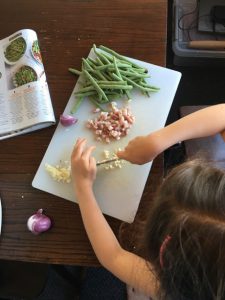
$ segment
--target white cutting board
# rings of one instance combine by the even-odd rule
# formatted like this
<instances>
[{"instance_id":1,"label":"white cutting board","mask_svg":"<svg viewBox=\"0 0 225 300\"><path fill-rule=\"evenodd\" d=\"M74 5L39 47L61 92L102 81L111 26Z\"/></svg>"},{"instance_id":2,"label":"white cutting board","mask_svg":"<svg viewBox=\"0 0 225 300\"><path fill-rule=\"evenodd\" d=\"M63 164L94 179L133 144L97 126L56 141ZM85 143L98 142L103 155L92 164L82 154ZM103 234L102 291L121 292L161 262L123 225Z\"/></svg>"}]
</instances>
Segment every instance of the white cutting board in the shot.
<instances>
[{"instance_id":1,"label":"white cutting board","mask_svg":"<svg viewBox=\"0 0 225 300\"><path fill-rule=\"evenodd\" d=\"M93 133L85 127L87 120L98 116L92 112L94 107L86 98L83 102L76 115L79 120L76 124L70 127L64 127L59 123L46 152L34 178L31 186L71 201L77 202L73 193L72 184L64 183L59 183L53 180L45 170L45 163L56 166L60 161L70 161L70 156L77 137L86 137L89 145L97 145L94 155L98 161L104 159L102 154L104 150L108 150L112 152L119 148L124 148L131 139L138 135L145 135L158 129L164 126L172 103L181 77L181 73L165 68L144 62L132 59L135 62L148 69L151 76L149 80L150 84L154 86L161 87L159 91L151 94L150 98L141 94L138 90L132 94L132 100L129 105L136 119L134 124L127 136L118 141L114 141L109 144L96 141ZM95 195L102 212L106 214L130 223L133 222L149 173L152 162L140 166L131 164L126 162L121 169L105 170L103 166L98 166L97 177L94 186ZM75 100L73 92L79 88L77 83L65 109L64 113L69 114ZM126 101L118 101L118 107L127 104ZM93 53L89 54L93 57Z\"/></svg>"}]
</instances>

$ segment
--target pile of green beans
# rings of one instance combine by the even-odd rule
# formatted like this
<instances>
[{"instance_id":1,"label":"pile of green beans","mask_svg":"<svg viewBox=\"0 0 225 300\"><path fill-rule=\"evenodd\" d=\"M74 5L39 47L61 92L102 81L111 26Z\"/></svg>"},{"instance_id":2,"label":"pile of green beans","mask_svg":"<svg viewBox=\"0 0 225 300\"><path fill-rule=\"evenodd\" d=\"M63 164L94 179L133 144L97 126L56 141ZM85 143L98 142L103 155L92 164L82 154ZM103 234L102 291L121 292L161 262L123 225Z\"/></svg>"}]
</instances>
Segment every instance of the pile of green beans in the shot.
<instances>
[{"instance_id":1,"label":"pile of green beans","mask_svg":"<svg viewBox=\"0 0 225 300\"><path fill-rule=\"evenodd\" d=\"M36 73L31 67L27 66L22 66L19 70L19 71L15 73L14 81L16 85L17 86L21 86L25 84L30 82L37 81L37 75Z\"/></svg>"},{"instance_id":2,"label":"pile of green beans","mask_svg":"<svg viewBox=\"0 0 225 300\"><path fill-rule=\"evenodd\" d=\"M149 78L148 70L134 63L125 57L119 54L111 49L100 45L98 49L94 44L93 46L93 50L96 56L95 60L91 58L82 59L82 67L81 71L73 68L69 68L70 73L81 76L83 81L82 86L75 94L77 100L70 113L75 113L86 96L88 97L96 107L103 111L106 111L105 104L118 99L126 97L127 99L131 99L130 93L133 88L137 88L145 95L149 96L149 92L157 92L160 88L149 85L146 81L146 78Z\"/></svg>"},{"instance_id":3,"label":"pile of green beans","mask_svg":"<svg viewBox=\"0 0 225 300\"><path fill-rule=\"evenodd\" d=\"M19 37L10 43L7 47L5 51L5 56L7 60L11 62L15 62L21 58L25 52L26 50L26 42L24 38L23 37Z\"/></svg>"}]
</instances>

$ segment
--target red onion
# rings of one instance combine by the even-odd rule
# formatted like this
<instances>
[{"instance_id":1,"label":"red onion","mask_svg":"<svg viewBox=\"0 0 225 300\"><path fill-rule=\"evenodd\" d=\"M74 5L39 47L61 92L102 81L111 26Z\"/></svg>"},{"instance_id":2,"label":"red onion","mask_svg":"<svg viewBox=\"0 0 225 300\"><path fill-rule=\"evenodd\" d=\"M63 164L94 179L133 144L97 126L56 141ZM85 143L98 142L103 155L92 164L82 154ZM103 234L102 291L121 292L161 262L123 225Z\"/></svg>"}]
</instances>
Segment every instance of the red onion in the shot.
<instances>
[{"instance_id":1,"label":"red onion","mask_svg":"<svg viewBox=\"0 0 225 300\"><path fill-rule=\"evenodd\" d=\"M27 222L27 226L28 228L32 233L37 235L41 233L42 232L47 231L51 226L51 219L43 213L43 209L39 209L35 214L30 217L29 218Z\"/></svg>"},{"instance_id":2,"label":"red onion","mask_svg":"<svg viewBox=\"0 0 225 300\"><path fill-rule=\"evenodd\" d=\"M79 120L70 115L60 115L60 122L62 125L68 127L66 126L70 126L74 124Z\"/></svg>"}]
</instances>

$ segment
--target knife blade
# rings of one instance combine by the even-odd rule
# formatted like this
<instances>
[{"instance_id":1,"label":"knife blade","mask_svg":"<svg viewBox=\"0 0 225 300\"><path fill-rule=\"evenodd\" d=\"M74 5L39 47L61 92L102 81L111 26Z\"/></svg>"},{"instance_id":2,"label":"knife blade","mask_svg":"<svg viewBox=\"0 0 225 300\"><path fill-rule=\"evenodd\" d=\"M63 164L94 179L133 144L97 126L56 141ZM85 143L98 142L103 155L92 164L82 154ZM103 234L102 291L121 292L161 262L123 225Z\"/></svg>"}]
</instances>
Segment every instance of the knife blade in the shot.
<instances>
[{"instance_id":1,"label":"knife blade","mask_svg":"<svg viewBox=\"0 0 225 300\"><path fill-rule=\"evenodd\" d=\"M114 158L112 159L108 159L100 161L95 164L98 166L104 164L110 163L115 161L119 161L121 159L119 158Z\"/></svg>"}]
</instances>

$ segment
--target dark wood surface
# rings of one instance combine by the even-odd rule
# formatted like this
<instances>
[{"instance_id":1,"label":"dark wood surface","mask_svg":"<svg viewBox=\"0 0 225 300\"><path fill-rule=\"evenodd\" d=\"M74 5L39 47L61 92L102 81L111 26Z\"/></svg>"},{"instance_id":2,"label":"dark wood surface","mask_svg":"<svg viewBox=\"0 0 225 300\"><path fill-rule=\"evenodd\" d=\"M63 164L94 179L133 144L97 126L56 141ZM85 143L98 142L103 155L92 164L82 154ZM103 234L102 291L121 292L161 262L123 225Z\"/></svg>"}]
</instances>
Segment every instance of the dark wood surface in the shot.
<instances>
[{"instance_id":1,"label":"dark wood surface","mask_svg":"<svg viewBox=\"0 0 225 300\"><path fill-rule=\"evenodd\" d=\"M14 0L1 0L0 19L0 39L4 38L18 30L28 28L35 30L38 34L53 106L57 120L65 107L75 84L76 78L67 71L69 67L80 68L81 58L87 56L93 43L106 45L125 55L159 65L164 66L166 57L166 42L167 0L123 0L117 1L83 0L42 0L38 1ZM78 205L71 202L33 188L31 183L54 132L55 126L39 131L5 140L0 142L0 192L2 200L3 214L3 222L0 240L0 259L61 264L94 265L98 264L87 237L82 223ZM154 161L136 219L143 218L143 213L162 177L163 168L162 155ZM27 219L39 208L43 208L53 221L53 226L51 230L36 237L29 232L26 226ZM106 217L117 236L121 222L113 218ZM131 227L127 226L128 232Z\"/></svg>"}]
</instances>

